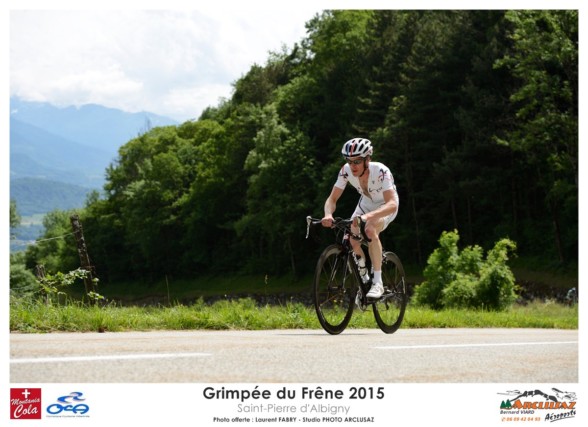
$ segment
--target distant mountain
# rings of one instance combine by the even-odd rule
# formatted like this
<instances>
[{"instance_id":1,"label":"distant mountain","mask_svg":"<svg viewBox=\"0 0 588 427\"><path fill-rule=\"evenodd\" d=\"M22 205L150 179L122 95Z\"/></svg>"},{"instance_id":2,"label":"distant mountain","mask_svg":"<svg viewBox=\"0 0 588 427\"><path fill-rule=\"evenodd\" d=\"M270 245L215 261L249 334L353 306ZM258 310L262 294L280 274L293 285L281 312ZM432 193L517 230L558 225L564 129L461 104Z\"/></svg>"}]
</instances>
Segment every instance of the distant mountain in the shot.
<instances>
[{"instance_id":1,"label":"distant mountain","mask_svg":"<svg viewBox=\"0 0 588 427\"><path fill-rule=\"evenodd\" d=\"M30 216L36 214L43 214L57 209L66 210L83 207L88 194L91 189L75 185L45 179L33 178L23 178L10 180L10 199L16 201L18 213L22 216Z\"/></svg>"},{"instance_id":2,"label":"distant mountain","mask_svg":"<svg viewBox=\"0 0 588 427\"><path fill-rule=\"evenodd\" d=\"M44 233L44 227L36 215L43 215L56 209L67 210L83 207L89 193L92 189L39 178L10 179L10 199L16 201L18 214L27 220L17 227L11 228L10 253L24 250Z\"/></svg>"},{"instance_id":3,"label":"distant mountain","mask_svg":"<svg viewBox=\"0 0 588 427\"><path fill-rule=\"evenodd\" d=\"M80 107L73 106L61 108L45 103L23 101L13 96L10 100L10 117L42 129L52 134L83 145L93 147L114 155L123 144L154 127L177 125L178 123L172 119L147 112L130 113L115 109L93 104L84 105Z\"/></svg>"},{"instance_id":4,"label":"distant mountain","mask_svg":"<svg viewBox=\"0 0 588 427\"><path fill-rule=\"evenodd\" d=\"M148 112L130 113L97 105L60 108L47 103L30 102L11 97L10 102L10 164L11 198L16 199L18 211L24 216L36 213L44 213L57 209L67 209L82 207L87 193L92 189L101 189L104 183L106 169L117 157L119 148L132 139L155 127L177 125L177 121Z\"/></svg>"},{"instance_id":5,"label":"distant mountain","mask_svg":"<svg viewBox=\"0 0 588 427\"><path fill-rule=\"evenodd\" d=\"M105 169L114 160L115 156L105 151L90 147L81 145L50 133L44 130L22 122L11 117L10 122L10 170L11 180L27 177L41 178L63 182L87 187L100 188L104 182Z\"/></svg>"}]
</instances>

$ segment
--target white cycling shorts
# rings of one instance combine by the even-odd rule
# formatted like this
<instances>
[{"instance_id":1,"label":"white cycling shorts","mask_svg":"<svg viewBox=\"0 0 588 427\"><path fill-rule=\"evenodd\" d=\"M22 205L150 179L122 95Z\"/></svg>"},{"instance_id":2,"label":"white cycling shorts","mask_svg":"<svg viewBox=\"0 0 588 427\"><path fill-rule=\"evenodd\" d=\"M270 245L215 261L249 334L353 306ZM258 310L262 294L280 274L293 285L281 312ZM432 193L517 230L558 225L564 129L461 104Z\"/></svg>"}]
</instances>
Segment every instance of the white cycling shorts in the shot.
<instances>
[{"instance_id":1,"label":"white cycling shorts","mask_svg":"<svg viewBox=\"0 0 588 427\"><path fill-rule=\"evenodd\" d=\"M352 216L353 217L361 216L362 215L375 210L381 206L380 204L375 204L365 197L361 197ZM384 219L384 223L383 227L381 231L384 231L392 221L396 218L398 210L396 212L387 216L382 219Z\"/></svg>"}]
</instances>

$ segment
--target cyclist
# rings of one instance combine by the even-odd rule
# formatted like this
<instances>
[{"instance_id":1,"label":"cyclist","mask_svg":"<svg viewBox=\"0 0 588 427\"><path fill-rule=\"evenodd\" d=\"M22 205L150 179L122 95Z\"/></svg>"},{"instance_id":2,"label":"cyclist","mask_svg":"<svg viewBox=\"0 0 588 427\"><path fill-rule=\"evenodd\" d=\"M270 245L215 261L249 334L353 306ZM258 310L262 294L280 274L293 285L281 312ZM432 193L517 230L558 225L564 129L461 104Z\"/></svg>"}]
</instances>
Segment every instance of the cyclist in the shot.
<instances>
[{"instance_id":1,"label":"cyclist","mask_svg":"<svg viewBox=\"0 0 588 427\"><path fill-rule=\"evenodd\" d=\"M370 241L368 245L369 253L374 271L373 284L366 296L371 299L378 299L384 292L381 274L382 262L382 245L378 235L396 218L399 205L399 200L393 177L388 167L381 163L371 161L373 148L370 140L363 138L354 138L344 143L341 152L346 162L341 169L330 194L325 202L322 223L323 227L332 227L336 205L348 182L359 191L360 198L352 217L353 219L352 232L356 235L360 234L360 227L365 224L365 233ZM362 277L367 274L365 266L365 256L360 242L354 239L350 239L354 253L358 259Z\"/></svg>"}]
</instances>

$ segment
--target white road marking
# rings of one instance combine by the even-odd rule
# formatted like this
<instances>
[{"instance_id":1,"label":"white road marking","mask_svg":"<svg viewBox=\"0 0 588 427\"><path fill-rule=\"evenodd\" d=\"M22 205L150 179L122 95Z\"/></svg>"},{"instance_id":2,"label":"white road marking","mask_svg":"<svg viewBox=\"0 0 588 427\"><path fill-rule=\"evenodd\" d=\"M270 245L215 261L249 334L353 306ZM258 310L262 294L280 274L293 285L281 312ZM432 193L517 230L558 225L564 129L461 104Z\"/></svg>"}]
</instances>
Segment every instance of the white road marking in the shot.
<instances>
[{"instance_id":1,"label":"white road marking","mask_svg":"<svg viewBox=\"0 0 588 427\"><path fill-rule=\"evenodd\" d=\"M208 353L156 353L152 354L138 354L116 355L90 356L53 357L47 358L25 358L11 359L9 363L13 364L49 363L89 362L94 361L130 360L149 359L181 358L192 357L207 357L212 355Z\"/></svg>"},{"instance_id":2,"label":"white road marking","mask_svg":"<svg viewBox=\"0 0 588 427\"><path fill-rule=\"evenodd\" d=\"M451 348L485 347L515 346L549 345L578 344L578 341L563 341L561 342L523 342L501 343L483 343L461 344L452 344L430 345L420 345L398 346L382 346L374 347L375 349L388 350L396 350L419 349Z\"/></svg>"}]
</instances>

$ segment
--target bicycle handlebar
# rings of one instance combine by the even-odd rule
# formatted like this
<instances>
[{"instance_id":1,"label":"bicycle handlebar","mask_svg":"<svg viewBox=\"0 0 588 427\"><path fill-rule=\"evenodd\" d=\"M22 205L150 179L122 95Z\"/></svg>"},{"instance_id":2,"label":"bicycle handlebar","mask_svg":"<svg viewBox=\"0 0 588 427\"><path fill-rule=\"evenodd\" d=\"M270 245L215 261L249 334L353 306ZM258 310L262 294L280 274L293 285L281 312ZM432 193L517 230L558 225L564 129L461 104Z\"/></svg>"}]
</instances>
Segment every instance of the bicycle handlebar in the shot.
<instances>
[{"instance_id":1,"label":"bicycle handlebar","mask_svg":"<svg viewBox=\"0 0 588 427\"><path fill-rule=\"evenodd\" d=\"M356 240L364 240L371 243L371 239L368 238L365 232L365 222L359 217L344 219L337 217L333 219L333 223L331 228L335 228L344 231L349 232L350 236ZM316 218L312 218L311 216L307 216L307 229L306 238L308 238L311 225L315 226L316 225L322 224L322 219ZM358 225L360 229L361 236L358 236L351 232L351 226L356 218L359 218Z\"/></svg>"}]
</instances>

